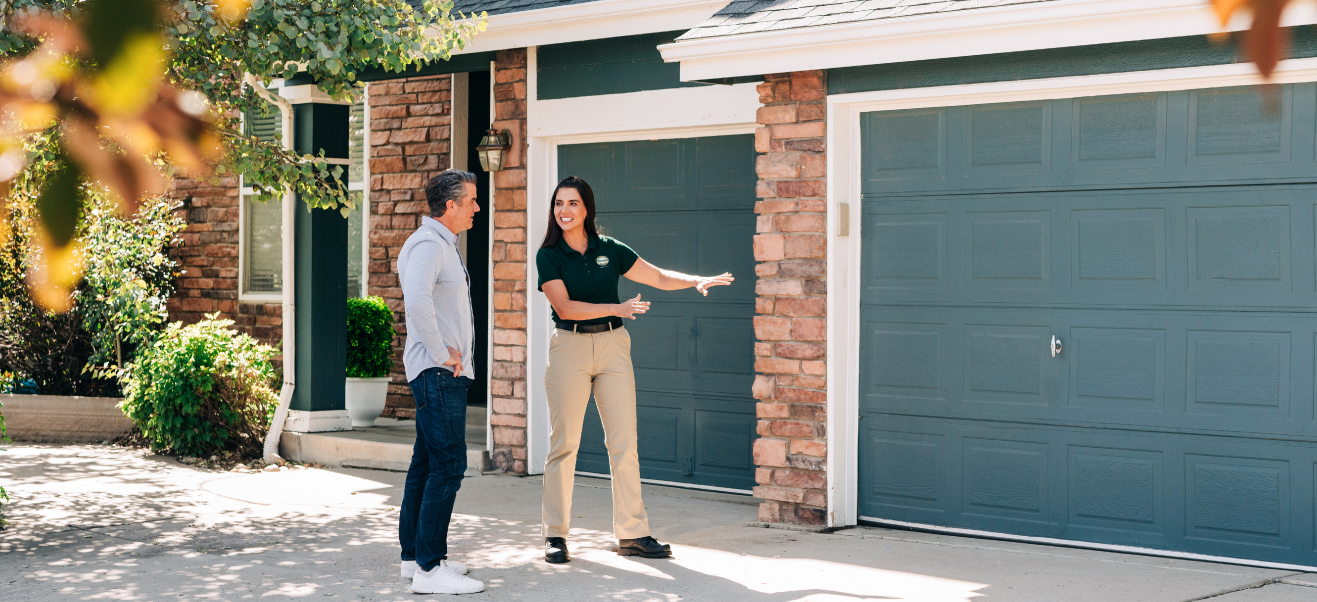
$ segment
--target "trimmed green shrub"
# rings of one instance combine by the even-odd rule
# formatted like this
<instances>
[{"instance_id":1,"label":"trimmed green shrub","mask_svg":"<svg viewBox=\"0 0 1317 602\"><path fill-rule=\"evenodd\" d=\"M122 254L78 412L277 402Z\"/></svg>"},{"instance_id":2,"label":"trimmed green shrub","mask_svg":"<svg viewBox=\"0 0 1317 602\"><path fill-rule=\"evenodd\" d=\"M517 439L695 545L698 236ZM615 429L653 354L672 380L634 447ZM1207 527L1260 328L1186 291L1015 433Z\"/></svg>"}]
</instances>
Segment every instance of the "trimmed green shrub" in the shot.
<instances>
[{"instance_id":1,"label":"trimmed green shrub","mask_svg":"<svg viewBox=\"0 0 1317 602\"><path fill-rule=\"evenodd\" d=\"M276 353L273 348L260 344L250 336L229 328L234 322L217 319L218 314L208 314L205 321L186 326L176 322L168 326L153 345L141 351L136 362L129 367L126 382L126 398L120 407L137 425L154 450L189 456L203 457L226 450L234 451L247 458L261 454L265 433L278 402L273 387L276 373L269 360Z\"/></svg>"},{"instance_id":2,"label":"trimmed green shrub","mask_svg":"<svg viewBox=\"0 0 1317 602\"><path fill-rule=\"evenodd\" d=\"M396 335L394 327L394 314L381 297L368 297L364 298L349 298L347 308L347 377L370 378L389 376L392 366L392 342Z\"/></svg>"}]
</instances>

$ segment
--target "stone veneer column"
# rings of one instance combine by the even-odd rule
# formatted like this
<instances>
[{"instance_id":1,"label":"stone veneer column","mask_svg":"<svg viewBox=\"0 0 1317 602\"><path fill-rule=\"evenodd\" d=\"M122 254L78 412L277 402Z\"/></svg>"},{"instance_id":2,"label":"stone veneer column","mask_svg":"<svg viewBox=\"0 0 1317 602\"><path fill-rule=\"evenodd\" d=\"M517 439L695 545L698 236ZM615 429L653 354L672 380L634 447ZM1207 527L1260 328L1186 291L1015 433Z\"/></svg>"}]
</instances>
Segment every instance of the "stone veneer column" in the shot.
<instances>
[{"instance_id":1,"label":"stone veneer column","mask_svg":"<svg viewBox=\"0 0 1317 602\"><path fill-rule=\"evenodd\" d=\"M266 344L280 350L282 333L282 306L278 303L247 303L238 301L239 225L239 192L237 176L225 176L213 184L203 180L176 178L171 182L169 196L181 204L180 211L188 225L180 234L183 244L170 250L179 265L180 276L177 282L177 290L167 303L169 319L190 324L201 321L207 313L219 313L221 317L233 320L237 328Z\"/></svg>"},{"instance_id":2,"label":"stone veneer column","mask_svg":"<svg viewBox=\"0 0 1317 602\"><path fill-rule=\"evenodd\" d=\"M494 447L492 463L501 470L517 474L527 474L527 374L526 353L527 237L526 104L527 94L526 49L499 50L496 56L494 78L495 119L492 128L510 132L512 143L504 168L494 174L494 238L491 259L494 265L494 321L490 421L492 426Z\"/></svg>"},{"instance_id":3,"label":"stone veneer column","mask_svg":"<svg viewBox=\"0 0 1317 602\"><path fill-rule=\"evenodd\" d=\"M760 507L759 520L821 526L826 521L826 169L825 152L826 84L822 70L768 75L758 89L762 106L758 109L756 139L758 185L756 211L759 215L754 243L757 281L754 397L759 400L757 407L759 437L753 447L757 467L755 495L766 500Z\"/></svg>"},{"instance_id":4,"label":"stone veneer column","mask_svg":"<svg viewBox=\"0 0 1317 602\"><path fill-rule=\"evenodd\" d=\"M369 83L371 129L369 266L368 291L370 295L383 297L395 314L394 362L384 415L405 418L415 417L414 402L406 377L402 354L407 335L402 294L396 271L397 257L405 241L419 226L420 219L429 213L424 188L431 178L450 166L451 76L441 75Z\"/></svg>"}]
</instances>

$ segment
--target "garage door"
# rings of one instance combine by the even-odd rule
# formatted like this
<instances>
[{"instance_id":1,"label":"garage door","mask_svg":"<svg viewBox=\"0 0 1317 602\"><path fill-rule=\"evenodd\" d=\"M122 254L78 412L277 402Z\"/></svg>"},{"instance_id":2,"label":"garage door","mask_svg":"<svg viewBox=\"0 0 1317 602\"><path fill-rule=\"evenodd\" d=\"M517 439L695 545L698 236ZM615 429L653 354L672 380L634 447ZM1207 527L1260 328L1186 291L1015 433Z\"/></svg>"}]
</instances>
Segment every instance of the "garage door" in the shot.
<instances>
[{"instance_id":1,"label":"garage door","mask_svg":"<svg viewBox=\"0 0 1317 602\"><path fill-rule=\"evenodd\" d=\"M863 220L860 439L861 517L1317 566L1314 507L1317 448L1314 395L1317 325L1314 206L1317 202L1317 85L1283 87L1278 109L1268 111L1253 89L1224 89L863 114Z\"/></svg>"},{"instance_id":2,"label":"garage door","mask_svg":"<svg viewBox=\"0 0 1317 602\"><path fill-rule=\"evenodd\" d=\"M624 299L640 294L653 303L649 312L625 326L632 332L633 360L637 377L639 454L643 479L749 491L754 485L752 446L755 436L755 402L750 394L753 377L754 262L752 244L755 227L755 182L753 136L721 136L701 138L558 146L560 178L576 174L591 184L597 198L598 222L607 234L625 242L652 264L682 272L710 275L729 271L738 277L733 285L716 289L705 298L690 290L664 292L623 280L619 291ZM580 472L605 475L610 473L602 428L594 403L589 404L577 468Z\"/></svg>"}]
</instances>

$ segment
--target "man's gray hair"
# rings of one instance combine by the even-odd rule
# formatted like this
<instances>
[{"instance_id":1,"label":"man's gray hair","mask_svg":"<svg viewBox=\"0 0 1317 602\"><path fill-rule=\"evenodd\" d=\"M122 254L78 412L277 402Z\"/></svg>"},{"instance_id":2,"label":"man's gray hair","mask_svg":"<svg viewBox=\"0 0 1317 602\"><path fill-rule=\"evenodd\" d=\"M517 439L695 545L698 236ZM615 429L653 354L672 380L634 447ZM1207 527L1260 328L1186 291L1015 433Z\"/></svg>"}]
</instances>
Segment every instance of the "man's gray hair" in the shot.
<instances>
[{"instance_id":1,"label":"man's gray hair","mask_svg":"<svg viewBox=\"0 0 1317 602\"><path fill-rule=\"evenodd\" d=\"M440 173L431 179L427 185L425 191L431 218L441 218L447 210L447 202L451 200L460 204L465 195L465 183L475 184L477 180L473 173L455 169L449 169Z\"/></svg>"}]
</instances>

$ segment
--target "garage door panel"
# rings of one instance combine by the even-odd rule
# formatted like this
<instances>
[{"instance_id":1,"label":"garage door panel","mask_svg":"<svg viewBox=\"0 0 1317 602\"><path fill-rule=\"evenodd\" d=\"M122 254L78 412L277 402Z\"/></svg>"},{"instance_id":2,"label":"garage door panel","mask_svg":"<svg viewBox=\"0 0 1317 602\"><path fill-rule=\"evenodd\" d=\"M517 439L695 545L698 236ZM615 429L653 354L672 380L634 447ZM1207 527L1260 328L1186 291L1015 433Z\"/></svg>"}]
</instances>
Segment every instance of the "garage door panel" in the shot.
<instances>
[{"instance_id":1,"label":"garage door panel","mask_svg":"<svg viewBox=\"0 0 1317 602\"><path fill-rule=\"evenodd\" d=\"M1075 327L1070 329L1067 353L1071 378L1068 400L1070 406L1095 409L1100 412L1119 410L1124 412L1157 413L1165 411L1166 369L1168 365L1166 357L1166 331L1162 329L1144 329L1121 327Z\"/></svg>"},{"instance_id":2,"label":"garage door panel","mask_svg":"<svg viewBox=\"0 0 1317 602\"><path fill-rule=\"evenodd\" d=\"M1202 307L1317 307L1317 264L1314 260L1314 230L1312 192L1301 186L1200 189L979 195L865 201L862 231L865 243L863 286L864 298L885 303L1018 304Z\"/></svg>"},{"instance_id":3,"label":"garage door panel","mask_svg":"<svg viewBox=\"0 0 1317 602\"><path fill-rule=\"evenodd\" d=\"M989 523L1008 521L1020 521L1048 524L1050 494L1048 486L1049 469L1048 444L1039 442L965 437L961 441L962 467L963 513Z\"/></svg>"},{"instance_id":4,"label":"garage door panel","mask_svg":"<svg viewBox=\"0 0 1317 602\"><path fill-rule=\"evenodd\" d=\"M1047 406L1053 392L1049 390L1051 367L1046 351L1053 330L1046 326L1011 324L965 324L963 341L966 381L964 400L967 404L988 403L1021 404Z\"/></svg>"},{"instance_id":5,"label":"garage door panel","mask_svg":"<svg viewBox=\"0 0 1317 602\"><path fill-rule=\"evenodd\" d=\"M1283 420L1291 416L1290 376L1292 339L1289 333L1219 331L1191 331L1187 333L1187 343L1186 412L1190 414L1255 418L1269 417Z\"/></svg>"},{"instance_id":6,"label":"garage door panel","mask_svg":"<svg viewBox=\"0 0 1317 602\"><path fill-rule=\"evenodd\" d=\"M862 189L867 194L1103 188L1144 184L1199 185L1213 182L1310 180L1314 153L1314 117L1317 112L1317 85L1309 83L1280 86L1280 112L1269 112L1253 87L1053 100L1041 102L868 113L860 115L863 145Z\"/></svg>"},{"instance_id":7,"label":"garage door panel","mask_svg":"<svg viewBox=\"0 0 1317 602\"><path fill-rule=\"evenodd\" d=\"M1268 444L1241 438L1131 433L1059 426L993 425L975 421L915 418L883 414L866 416L862 421L860 516L991 531L1180 550L1195 553L1311 564L1314 560L1314 506L1310 495L1317 475L1317 445L1310 443Z\"/></svg>"},{"instance_id":8,"label":"garage door panel","mask_svg":"<svg viewBox=\"0 0 1317 602\"><path fill-rule=\"evenodd\" d=\"M1188 164L1193 165L1219 165L1290 162L1293 103L1293 87L1287 86L1277 91L1280 108L1278 113L1267 110L1263 97L1253 87L1245 87L1210 90L1188 91Z\"/></svg>"},{"instance_id":9,"label":"garage door panel","mask_svg":"<svg viewBox=\"0 0 1317 602\"><path fill-rule=\"evenodd\" d=\"M1000 212L969 212L964 215L964 239L969 241L966 281L971 287L990 289L1052 289L1051 258L1053 252L1050 231L1052 216L1050 211L1004 211Z\"/></svg>"},{"instance_id":10,"label":"garage door panel","mask_svg":"<svg viewBox=\"0 0 1317 602\"><path fill-rule=\"evenodd\" d=\"M1153 535L1149 542L1164 539L1162 532L1166 529L1165 512L1165 452L1152 450L1068 445L1068 522L1075 535L1082 530L1111 530Z\"/></svg>"},{"instance_id":11,"label":"garage door panel","mask_svg":"<svg viewBox=\"0 0 1317 602\"><path fill-rule=\"evenodd\" d=\"M948 460L949 446L956 442L953 436L909 430L885 430L882 420L867 420L860 436L865 442L864 448L870 452L860 457L859 468L864 489L861 493L862 514L873 516L889 516L904 521L937 523L948 520L947 515L954 514L955 495L948 472L954 463Z\"/></svg>"},{"instance_id":12,"label":"garage door panel","mask_svg":"<svg viewBox=\"0 0 1317 602\"><path fill-rule=\"evenodd\" d=\"M1052 102L1031 102L981 106L967 110L969 134L966 139L967 176L978 178L1048 173L1051 166L1051 150Z\"/></svg>"},{"instance_id":13,"label":"garage door panel","mask_svg":"<svg viewBox=\"0 0 1317 602\"><path fill-rule=\"evenodd\" d=\"M1077 310L929 307L863 307L861 412L897 412L921 415L1123 426L1142 429L1185 429L1197 432L1240 432L1317 437L1314 407L1314 347L1317 336L1317 317L1308 316L1161 311ZM1049 351L1052 335L1062 342L1062 351L1054 359Z\"/></svg>"},{"instance_id":14,"label":"garage door panel","mask_svg":"<svg viewBox=\"0 0 1317 602\"><path fill-rule=\"evenodd\" d=\"M1165 167L1167 140L1167 92L1078 99L1071 101L1071 164L1076 171L1144 170Z\"/></svg>"},{"instance_id":15,"label":"garage door panel","mask_svg":"<svg viewBox=\"0 0 1317 602\"><path fill-rule=\"evenodd\" d=\"M1078 209L1070 211L1071 262L1072 288L1080 290L1113 290L1118 289L1160 292L1168 291L1167 272L1167 244L1166 209L1159 208L1108 209Z\"/></svg>"}]
</instances>

